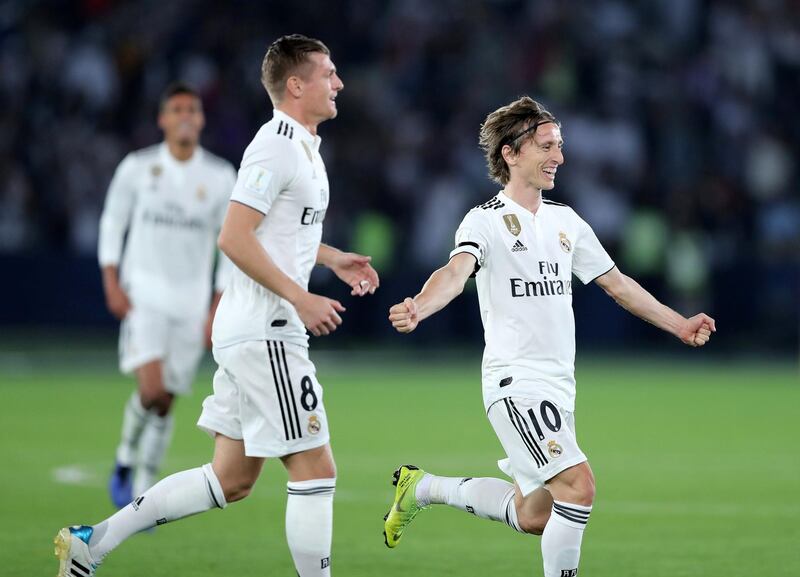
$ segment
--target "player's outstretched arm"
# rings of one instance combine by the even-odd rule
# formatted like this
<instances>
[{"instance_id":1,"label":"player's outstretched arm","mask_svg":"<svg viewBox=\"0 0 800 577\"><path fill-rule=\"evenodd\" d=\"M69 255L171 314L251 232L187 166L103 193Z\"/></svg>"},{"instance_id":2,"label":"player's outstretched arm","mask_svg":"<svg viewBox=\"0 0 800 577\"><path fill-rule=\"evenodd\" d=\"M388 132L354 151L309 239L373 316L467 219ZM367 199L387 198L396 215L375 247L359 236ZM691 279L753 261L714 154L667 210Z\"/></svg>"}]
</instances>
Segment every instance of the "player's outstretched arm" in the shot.
<instances>
[{"instance_id":1,"label":"player's outstretched arm","mask_svg":"<svg viewBox=\"0 0 800 577\"><path fill-rule=\"evenodd\" d=\"M712 332L716 331L715 320L704 313L698 314L688 319L661 303L633 279L623 274L616 267L595 280L615 301L628 311L642 319L675 336L687 345L695 347L702 346L708 342Z\"/></svg>"},{"instance_id":2,"label":"player's outstretched arm","mask_svg":"<svg viewBox=\"0 0 800 577\"><path fill-rule=\"evenodd\" d=\"M325 244L321 244L318 253L316 263L330 268L337 276L341 280L351 287L351 296L363 296L367 294L373 294L380 284L378 275L374 268L370 265L371 257L342 251Z\"/></svg>"},{"instance_id":3,"label":"player's outstretched arm","mask_svg":"<svg viewBox=\"0 0 800 577\"><path fill-rule=\"evenodd\" d=\"M461 253L456 255L444 266L433 273L423 287L420 293L412 299L408 298L390 308L389 319L393 326L398 332L408 333L414 330L421 321L442 309L461 293L466 282L475 269L475 257L467 253Z\"/></svg>"},{"instance_id":4,"label":"player's outstretched arm","mask_svg":"<svg viewBox=\"0 0 800 577\"><path fill-rule=\"evenodd\" d=\"M246 205L236 202L231 202L218 239L218 246L238 268L264 287L290 302L295 308L304 324L315 336L326 335L335 330L342 321L338 313L346 310L338 301L306 291L285 274L274 262L258 240L255 232L264 217L262 213Z\"/></svg>"}]
</instances>

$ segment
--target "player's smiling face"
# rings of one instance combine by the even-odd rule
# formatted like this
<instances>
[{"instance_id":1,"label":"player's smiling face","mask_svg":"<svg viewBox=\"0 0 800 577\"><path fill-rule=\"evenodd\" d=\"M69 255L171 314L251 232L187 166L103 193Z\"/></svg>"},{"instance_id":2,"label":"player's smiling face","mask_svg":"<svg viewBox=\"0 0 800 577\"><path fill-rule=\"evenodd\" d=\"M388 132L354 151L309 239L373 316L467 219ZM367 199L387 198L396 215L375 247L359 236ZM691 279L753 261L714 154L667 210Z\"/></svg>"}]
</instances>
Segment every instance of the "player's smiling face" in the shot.
<instances>
[{"instance_id":1,"label":"player's smiling face","mask_svg":"<svg viewBox=\"0 0 800 577\"><path fill-rule=\"evenodd\" d=\"M540 125L537 129L532 138L527 139L520 149L519 155L513 160L514 164L509 164L513 179L515 171L521 179L535 188L541 190L549 190L554 188L556 175L558 167L564 163L564 158L562 150L563 142L560 129L557 124L551 122Z\"/></svg>"},{"instance_id":2,"label":"player's smiling face","mask_svg":"<svg viewBox=\"0 0 800 577\"><path fill-rule=\"evenodd\" d=\"M164 134L166 141L176 143L182 146L193 146L197 143L204 124L204 117L200 100L196 96L189 94L176 94L167 100L159 115L158 123Z\"/></svg>"},{"instance_id":3,"label":"player's smiling face","mask_svg":"<svg viewBox=\"0 0 800 577\"><path fill-rule=\"evenodd\" d=\"M339 91L343 89L343 83L337 74L336 68L328 55L318 52L308 55L313 67L307 77L303 79L303 91L302 95L307 112L321 120L334 119L338 113L335 101Z\"/></svg>"}]
</instances>

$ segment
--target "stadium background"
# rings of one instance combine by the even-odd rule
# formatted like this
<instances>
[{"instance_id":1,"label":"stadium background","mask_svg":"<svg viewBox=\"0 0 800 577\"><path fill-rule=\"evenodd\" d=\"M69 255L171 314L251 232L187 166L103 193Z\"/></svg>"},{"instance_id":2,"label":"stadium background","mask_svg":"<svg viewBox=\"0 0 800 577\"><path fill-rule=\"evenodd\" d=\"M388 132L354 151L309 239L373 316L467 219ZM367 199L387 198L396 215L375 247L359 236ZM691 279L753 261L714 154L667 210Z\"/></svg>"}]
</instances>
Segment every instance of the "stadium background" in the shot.
<instances>
[{"instance_id":1,"label":"stadium background","mask_svg":"<svg viewBox=\"0 0 800 577\"><path fill-rule=\"evenodd\" d=\"M481 333L473 289L406 339L393 334L385 319L388 306L413 293L448 254L454 229L467 209L495 194L476 143L479 124L488 112L524 93L542 101L563 123L566 162L551 198L571 204L588 220L619 265L667 303L685 314L702 310L716 317L720 331L704 351L691 350L619 310L596 286L576 290L580 434L602 483L599 506L586 540L585 571L593 575L800 575L796 491L800 478L797 357L800 320L800 121L800 6L788 0L684 0L564 2L351 1L312 2L108 1L0 2L0 420L0 519L0 575L32 575L51 568L47 540L64 523L96 520L111 512L102 490L129 381L115 374L116 325L104 306L95 254L99 213L112 172L126 152L158 141L155 117L159 93L171 79L184 79L202 92L207 120L203 145L238 165L242 150L271 112L258 75L266 45L282 33L301 32L326 41L345 84L337 119L320 127L332 191L324 238L333 245L373 255L383 283L376 296L355 303L330 275L315 273L313 290L343 299L349 311L335 336L313 341L322 380L327 386L340 473L334 567L339 575L394 575L415 568L426 574L473 574L538 566L538 542L441 510L420 523L419 539L390 554L373 535L389 494L386 479L399 458L448 473L495 475L499 448L481 414L478 386ZM126 545L113 560L120 575L144 562L150 575L286 573L290 567L282 535L282 473L273 464L252 503L149 536L146 562L136 556L145 543ZM207 460L210 443L191 426L210 384L208 362L196 381L196 394L179 405L179 425L166 469L175 470ZM411 431L401 448L394 443L397 402L410 408Z\"/></svg>"}]
</instances>

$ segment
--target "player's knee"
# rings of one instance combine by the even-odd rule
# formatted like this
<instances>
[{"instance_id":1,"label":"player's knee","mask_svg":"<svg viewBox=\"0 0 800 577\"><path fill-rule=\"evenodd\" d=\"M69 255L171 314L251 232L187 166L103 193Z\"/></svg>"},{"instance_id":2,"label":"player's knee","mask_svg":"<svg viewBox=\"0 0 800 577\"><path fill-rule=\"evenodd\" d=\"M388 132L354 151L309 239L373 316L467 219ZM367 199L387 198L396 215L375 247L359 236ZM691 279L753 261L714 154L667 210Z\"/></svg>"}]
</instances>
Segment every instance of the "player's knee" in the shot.
<instances>
[{"instance_id":1,"label":"player's knee","mask_svg":"<svg viewBox=\"0 0 800 577\"><path fill-rule=\"evenodd\" d=\"M591 506L594 502L596 491L595 481L593 476L590 473L589 475L581 476L572 486L574 494L573 503L584 506Z\"/></svg>"},{"instance_id":2,"label":"player's knee","mask_svg":"<svg viewBox=\"0 0 800 577\"><path fill-rule=\"evenodd\" d=\"M249 496L255 484L255 479L252 479L243 477L228 482L224 482L220 479L226 502L230 503L242 500Z\"/></svg>"},{"instance_id":3,"label":"player's knee","mask_svg":"<svg viewBox=\"0 0 800 577\"><path fill-rule=\"evenodd\" d=\"M165 416L170 412L174 398L174 395L163 390L148 389L140 391L141 404L146 410L155 412L160 416Z\"/></svg>"},{"instance_id":4,"label":"player's knee","mask_svg":"<svg viewBox=\"0 0 800 577\"><path fill-rule=\"evenodd\" d=\"M545 526L549 520L550 512L549 510L539 514L527 514L518 512L518 523L521 530L527 534L538 535L542 535Z\"/></svg>"}]
</instances>

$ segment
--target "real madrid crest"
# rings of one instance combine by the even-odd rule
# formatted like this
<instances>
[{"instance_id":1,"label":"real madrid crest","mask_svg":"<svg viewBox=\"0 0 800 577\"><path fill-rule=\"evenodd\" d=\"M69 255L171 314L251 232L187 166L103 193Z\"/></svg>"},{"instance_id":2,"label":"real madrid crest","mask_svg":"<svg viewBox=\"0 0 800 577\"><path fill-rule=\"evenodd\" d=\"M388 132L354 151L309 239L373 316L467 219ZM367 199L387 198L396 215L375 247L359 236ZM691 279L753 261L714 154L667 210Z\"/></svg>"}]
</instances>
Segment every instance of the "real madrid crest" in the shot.
<instances>
[{"instance_id":1,"label":"real madrid crest","mask_svg":"<svg viewBox=\"0 0 800 577\"><path fill-rule=\"evenodd\" d=\"M159 165L153 165L151 168L151 174L154 178L158 178L161 175L162 171L162 167Z\"/></svg>"},{"instance_id":2,"label":"real madrid crest","mask_svg":"<svg viewBox=\"0 0 800 577\"><path fill-rule=\"evenodd\" d=\"M196 193L196 197L199 201L203 201L206 199L207 195L206 190L204 186L200 185L197 189Z\"/></svg>"},{"instance_id":3,"label":"real madrid crest","mask_svg":"<svg viewBox=\"0 0 800 577\"><path fill-rule=\"evenodd\" d=\"M319 433L321 429L321 424L318 418L315 414L309 415L307 429L310 434L315 435Z\"/></svg>"},{"instance_id":4,"label":"real madrid crest","mask_svg":"<svg viewBox=\"0 0 800 577\"><path fill-rule=\"evenodd\" d=\"M509 232L515 236L519 235L521 231L521 225L516 215L512 213L503 215L503 220Z\"/></svg>"},{"instance_id":5,"label":"real madrid crest","mask_svg":"<svg viewBox=\"0 0 800 577\"><path fill-rule=\"evenodd\" d=\"M572 249L571 243L567 236L565 232L559 232L559 243L563 251L567 253L570 253Z\"/></svg>"},{"instance_id":6,"label":"real madrid crest","mask_svg":"<svg viewBox=\"0 0 800 577\"><path fill-rule=\"evenodd\" d=\"M563 452L562 447L554 440L550 440L547 444L549 454L551 458L557 458L561 456Z\"/></svg>"}]
</instances>

